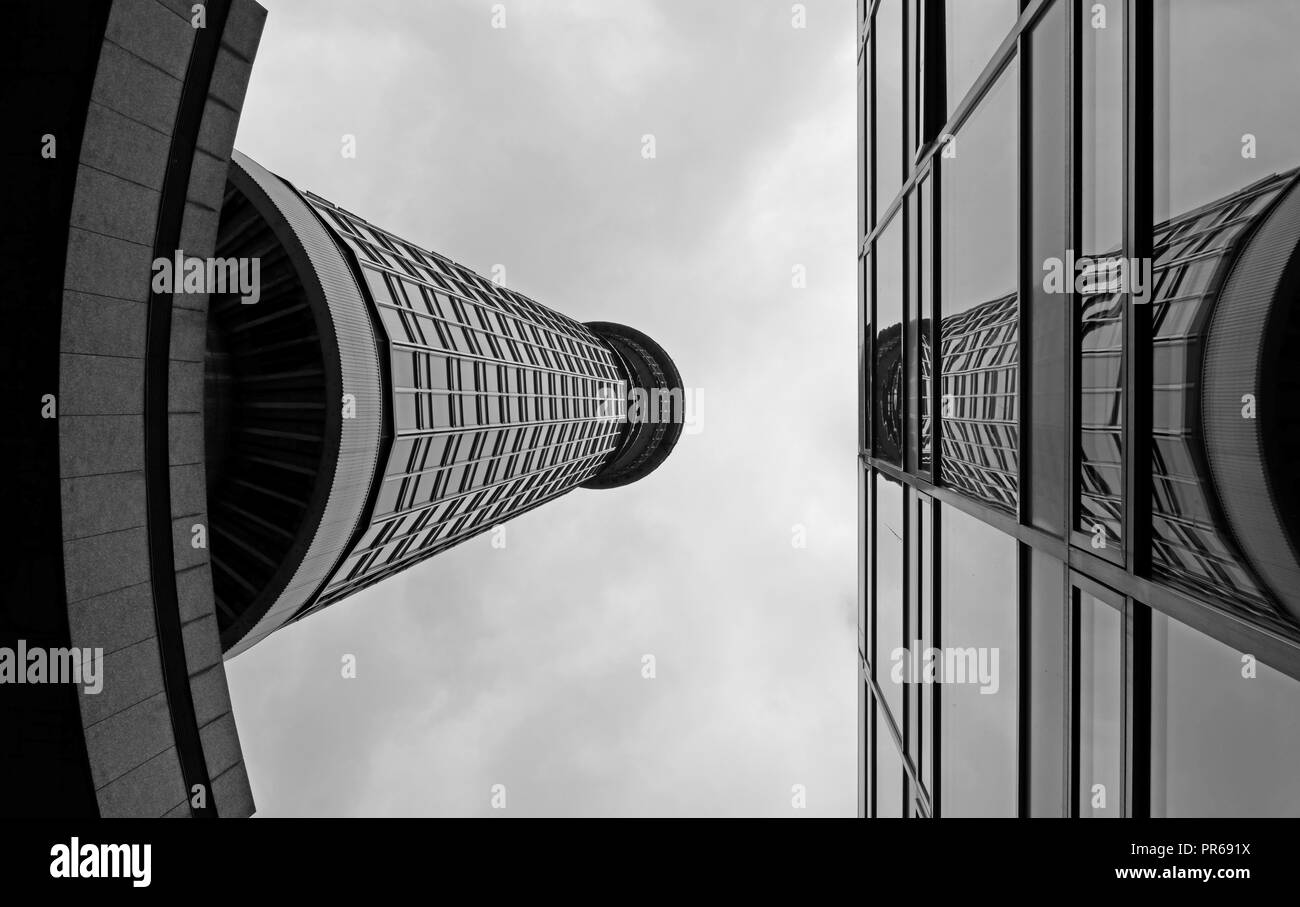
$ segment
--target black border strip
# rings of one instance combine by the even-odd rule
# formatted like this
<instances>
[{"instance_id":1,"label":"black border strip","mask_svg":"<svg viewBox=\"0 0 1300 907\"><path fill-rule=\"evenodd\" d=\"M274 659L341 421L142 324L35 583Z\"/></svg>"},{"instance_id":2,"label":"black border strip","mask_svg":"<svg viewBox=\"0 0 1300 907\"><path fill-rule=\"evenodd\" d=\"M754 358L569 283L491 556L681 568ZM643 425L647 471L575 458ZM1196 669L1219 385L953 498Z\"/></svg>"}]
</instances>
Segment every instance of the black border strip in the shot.
<instances>
[{"instance_id":1,"label":"black border strip","mask_svg":"<svg viewBox=\"0 0 1300 907\"><path fill-rule=\"evenodd\" d=\"M168 398L172 312L172 295L151 291L148 303L144 392L144 432L147 526L151 581L164 684L177 754L189 801L196 785L201 785L207 796L204 807L191 807L192 817L216 818L217 812L194 708L179 610L173 549L169 454L170 424ZM229 0L207 0L207 27L197 30L182 89L160 199L153 257L171 259L179 243L195 149L229 7Z\"/></svg>"}]
</instances>

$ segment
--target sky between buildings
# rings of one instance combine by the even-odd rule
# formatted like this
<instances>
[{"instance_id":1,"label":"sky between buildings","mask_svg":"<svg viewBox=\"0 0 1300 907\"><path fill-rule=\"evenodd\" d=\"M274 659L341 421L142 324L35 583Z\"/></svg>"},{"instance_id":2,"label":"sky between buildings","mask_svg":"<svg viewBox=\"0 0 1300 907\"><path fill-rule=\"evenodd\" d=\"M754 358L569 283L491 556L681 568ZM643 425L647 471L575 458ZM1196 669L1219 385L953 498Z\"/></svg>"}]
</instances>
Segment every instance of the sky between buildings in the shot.
<instances>
[{"instance_id":1,"label":"sky between buildings","mask_svg":"<svg viewBox=\"0 0 1300 907\"><path fill-rule=\"evenodd\" d=\"M485 275L504 265L507 285L578 320L618 321L647 332L673 356L698 404L699 432L685 434L666 464L645 480L617 490L577 490L508 524L504 550L483 535L274 635L228 664L231 691L259 815L492 815L492 786L506 785L506 815L854 815L856 811L856 225L855 10L851 0L807 1L805 29L792 27L792 4L783 0L375 0L260 0L269 11L235 147L296 184ZM805 786L807 810L792 809L792 786ZM356 656L356 679L340 676L345 654ZM355 136L356 158L342 157L344 135ZM655 678L642 677L645 654L655 655ZM792 286L795 266L806 268L806 289ZM655 158L644 158L645 136L654 135Z\"/></svg>"}]
</instances>

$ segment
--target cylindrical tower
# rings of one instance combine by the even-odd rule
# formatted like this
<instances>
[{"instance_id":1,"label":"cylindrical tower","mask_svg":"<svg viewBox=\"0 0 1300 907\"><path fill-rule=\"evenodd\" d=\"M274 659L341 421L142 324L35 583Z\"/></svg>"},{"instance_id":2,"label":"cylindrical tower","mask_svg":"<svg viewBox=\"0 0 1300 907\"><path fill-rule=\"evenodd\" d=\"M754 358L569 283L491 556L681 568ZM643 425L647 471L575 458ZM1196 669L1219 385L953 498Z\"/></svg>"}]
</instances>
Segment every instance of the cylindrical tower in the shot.
<instances>
[{"instance_id":1,"label":"cylindrical tower","mask_svg":"<svg viewBox=\"0 0 1300 907\"><path fill-rule=\"evenodd\" d=\"M208 470L214 583L223 649L237 654L277 629L579 486L604 489L631 483L659 467L679 439L684 415L681 377L668 354L643 332L606 322L584 325L375 226L318 196L302 192L236 151L232 159L219 231L217 258L257 260L261 286L255 303L233 293L211 297L206 365Z\"/></svg>"}]
</instances>

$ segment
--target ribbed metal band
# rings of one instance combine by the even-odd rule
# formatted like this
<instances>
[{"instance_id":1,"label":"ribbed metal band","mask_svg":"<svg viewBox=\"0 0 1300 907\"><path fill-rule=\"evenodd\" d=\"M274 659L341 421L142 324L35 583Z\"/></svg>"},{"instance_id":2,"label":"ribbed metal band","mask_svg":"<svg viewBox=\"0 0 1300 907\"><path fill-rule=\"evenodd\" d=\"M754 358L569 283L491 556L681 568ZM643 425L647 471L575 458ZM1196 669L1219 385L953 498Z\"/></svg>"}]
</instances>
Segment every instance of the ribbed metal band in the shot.
<instances>
[{"instance_id":1,"label":"ribbed metal band","mask_svg":"<svg viewBox=\"0 0 1300 907\"><path fill-rule=\"evenodd\" d=\"M1202 422L1211 474L1225 514L1240 548L1281 605L1295 620L1300 621L1300 558L1279 506L1278 471L1286 466L1269 460L1272 436L1282 421L1282 409L1296 405L1269 381L1274 368L1288 364L1276 362L1284 334L1285 320L1295 300L1280 292L1284 279L1294 280L1300 246L1300 191L1294 183L1246 244L1221 290L1210 326L1203 367ZM1254 397L1255 417L1247 418L1248 394Z\"/></svg>"},{"instance_id":2,"label":"ribbed metal band","mask_svg":"<svg viewBox=\"0 0 1300 907\"><path fill-rule=\"evenodd\" d=\"M298 245L305 251L311 273L299 273L305 284L317 283L324 307L317 317L323 340L331 335L338 354L331 356L326 343L327 405L337 408L326 415L327 445L338 452L330 475L318 476L318 482L329 482L328 497L319 518L299 531L311 534L311 540L284 588L227 653L229 657L242 652L288 621L320 588L343 555L365 509L374 481L381 443L383 405L380 366L375 335L359 286L338 245L294 187L236 150L232 157L232 167L240 168L262 192L288 224ZM344 394L352 397L354 416L343 418Z\"/></svg>"}]
</instances>

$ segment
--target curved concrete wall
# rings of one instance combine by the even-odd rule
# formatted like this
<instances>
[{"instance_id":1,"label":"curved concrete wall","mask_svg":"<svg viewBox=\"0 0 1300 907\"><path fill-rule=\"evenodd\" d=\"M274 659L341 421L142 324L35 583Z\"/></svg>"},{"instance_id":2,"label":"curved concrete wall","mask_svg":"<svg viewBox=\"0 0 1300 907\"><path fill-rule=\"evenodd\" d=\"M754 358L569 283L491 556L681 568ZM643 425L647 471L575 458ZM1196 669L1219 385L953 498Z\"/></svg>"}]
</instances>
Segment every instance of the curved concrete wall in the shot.
<instances>
[{"instance_id":1,"label":"curved concrete wall","mask_svg":"<svg viewBox=\"0 0 1300 907\"><path fill-rule=\"evenodd\" d=\"M151 267L161 226L180 217L179 246L187 256L212 256L228 161L266 12L253 0L231 0L221 29L208 33L191 25L191 3L171 0L115 0L109 15L81 148L64 279L58 421L66 593L73 646L104 649L104 687L99 695L80 694L87 749L102 816L191 815L184 738L200 740L206 801L219 815L250 816L254 806L231 709L218 638L207 549L191 545L195 526L207 526L203 458L203 369L207 296L170 296L170 343L146 344L151 315ZM166 493L153 488L153 500L170 499L171 570L167 589L157 588L159 557L149 544L161 529L149 520L150 472L146 463L146 375L155 357L166 357ZM193 145L192 164L180 193L167 190L180 144ZM175 620L183 646L169 647L166 628ZM187 689L168 688L178 665ZM208 3L208 26L219 20L220 5ZM195 116L185 117L183 105L197 103ZM174 601L175 615L157 610Z\"/></svg>"}]
</instances>

